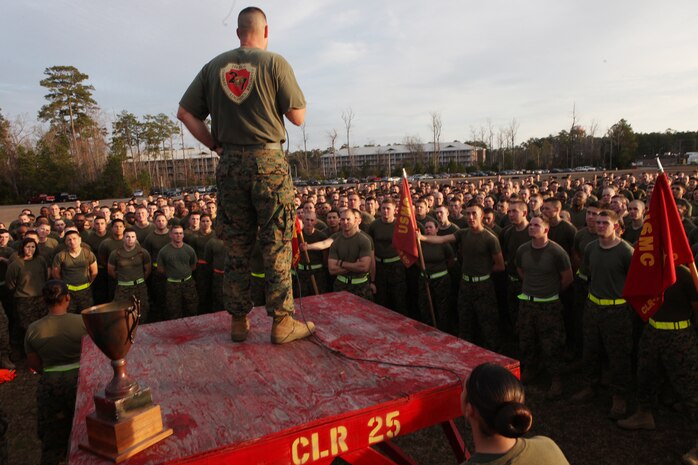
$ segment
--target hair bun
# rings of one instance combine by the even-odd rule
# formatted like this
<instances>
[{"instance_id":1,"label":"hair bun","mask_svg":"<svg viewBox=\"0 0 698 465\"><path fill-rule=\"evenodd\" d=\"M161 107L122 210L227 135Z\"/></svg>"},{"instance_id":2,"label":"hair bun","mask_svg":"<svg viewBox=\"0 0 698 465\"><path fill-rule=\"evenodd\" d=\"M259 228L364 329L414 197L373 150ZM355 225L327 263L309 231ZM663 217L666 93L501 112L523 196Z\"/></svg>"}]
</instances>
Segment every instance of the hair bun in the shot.
<instances>
[{"instance_id":1,"label":"hair bun","mask_svg":"<svg viewBox=\"0 0 698 465\"><path fill-rule=\"evenodd\" d=\"M494 430L498 433L506 437L513 438L517 438L523 435L530 430L533 420L531 410L525 405L518 402L505 402L499 406L494 419Z\"/></svg>"}]
</instances>

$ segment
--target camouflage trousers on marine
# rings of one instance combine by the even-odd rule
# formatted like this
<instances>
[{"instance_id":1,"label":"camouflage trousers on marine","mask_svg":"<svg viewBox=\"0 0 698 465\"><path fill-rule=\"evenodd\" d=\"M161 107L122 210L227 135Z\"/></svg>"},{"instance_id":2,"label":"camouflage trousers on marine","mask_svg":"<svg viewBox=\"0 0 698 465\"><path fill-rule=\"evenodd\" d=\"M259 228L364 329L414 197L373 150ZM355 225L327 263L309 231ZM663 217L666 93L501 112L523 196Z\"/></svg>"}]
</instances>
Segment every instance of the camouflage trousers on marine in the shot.
<instances>
[{"instance_id":1,"label":"camouflage trousers on marine","mask_svg":"<svg viewBox=\"0 0 698 465\"><path fill-rule=\"evenodd\" d=\"M418 296L421 319L423 323L434 326L429 306L426 290L426 285L428 283L436 321L435 326L440 330L457 336L457 320L456 316L453 312L450 293L451 287L451 279L449 273L444 276L440 278L427 280L424 276L420 276L419 283Z\"/></svg>"},{"instance_id":2,"label":"camouflage trousers on marine","mask_svg":"<svg viewBox=\"0 0 698 465\"><path fill-rule=\"evenodd\" d=\"M319 269L314 271L293 271L292 275L293 293L294 297L305 297L315 295L315 293L310 276L314 277L316 285L320 294L327 293L327 275L325 269Z\"/></svg>"},{"instance_id":3,"label":"camouflage trousers on marine","mask_svg":"<svg viewBox=\"0 0 698 465\"><path fill-rule=\"evenodd\" d=\"M14 301L15 303L15 310L20 328L25 332L30 324L42 318L48 314L48 308L45 303L42 296L38 296L34 297L16 297Z\"/></svg>"},{"instance_id":4,"label":"camouflage trousers on marine","mask_svg":"<svg viewBox=\"0 0 698 465\"><path fill-rule=\"evenodd\" d=\"M368 281L364 283L360 284L353 284L343 283L336 279L333 286L333 291L335 292L346 291L370 301L373 301L374 296L370 288L370 285Z\"/></svg>"},{"instance_id":5,"label":"camouflage trousers on marine","mask_svg":"<svg viewBox=\"0 0 698 465\"><path fill-rule=\"evenodd\" d=\"M46 373L42 374L37 391L37 432L42 444L41 465L54 465L66 459L67 452L75 405L77 387L78 369L55 373Z\"/></svg>"},{"instance_id":6,"label":"camouflage trousers on marine","mask_svg":"<svg viewBox=\"0 0 698 465\"><path fill-rule=\"evenodd\" d=\"M407 295L407 282L405 268L401 261L390 263L376 263L376 291L375 300L378 304L395 311L403 315L408 316Z\"/></svg>"},{"instance_id":7,"label":"camouflage trousers on marine","mask_svg":"<svg viewBox=\"0 0 698 465\"><path fill-rule=\"evenodd\" d=\"M215 225L218 238L225 242L228 252L225 268L224 291L226 310L233 315L242 316L248 314L253 305L250 295L250 259L255 242L260 243L265 273L265 297L267 313L272 316L285 316L294 312L290 271L291 266L291 242L295 217L295 207L293 203L293 188L289 174L289 166L281 149L233 150L227 147L221 157L216 171L218 212Z\"/></svg>"},{"instance_id":8,"label":"camouflage trousers on marine","mask_svg":"<svg viewBox=\"0 0 698 465\"><path fill-rule=\"evenodd\" d=\"M133 286L117 286L114 299L116 301L132 302L132 298L134 294L136 298L140 300L140 309L141 315L140 322L141 324L150 322L149 317L150 304L147 286L144 282Z\"/></svg>"},{"instance_id":9,"label":"camouflage trousers on marine","mask_svg":"<svg viewBox=\"0 0 698 465\"><path fill-rule=\"evenodd\" d=\"M631 382L632 374L632 311L627 304L604 306L598 305L587 299L583 320L584 339L583 344L583 360L585 381L590 385L595 383L599 376L602 353L606 354L608 359L610 372L610 384L613 394L625 394Z\"/></svg>"},{"instance_id":10,"label":"camouflage trousers on marine","mask_svg":"<svg viewBox=\"0 0 698 465\"><path fill-rule=\"evenodd\" d=\"M537 364L545 367L550 375L561 375L563 364L562 357L565 341L565 330L563 318L563 309L560 299L552 302L541 302L519 301L518 324L519 347L522 366L524 370ZM539 352L541 356L539 360L537 356Z\"/></svg>"},{"instance_id":11,"label":"camouflage trousers on marine","mask_svg":"<svg viewBox=\"0 0 698 465\"><path fill-rule=\"evenodd\" d=\"M508 274L507 278L506 291L510 322L511 327L516 335L518 331L518 323L520 304L518 297L521 293L522 283L518 278L514 282Z\"/></svg>"},{"instance_id":12,"label":"camouflage trousers on marine","mask_svg":"<svg viewBox=\"0 0 698 465\"><path fill-rule=\"evenodd\" d=\"M637 369L637 380L638 402L642 405L649 406L655 399L665 374L673 388L680 396L688 411L694 415L698 414L698 337L693 327L676 330L664 330L656 329L648 324L644 329L639 342Z\"/></svg>"},{"instance_id":13,"label":"camouflage trousers on marine","mask_svg":"<svg viewBox=\"0 0 698 465\"><path fill-rule=\"evenodd\" d=\"M458 300L459 337L493 351L498 351L501 344L499 325L499 312L493 283L491 279L477 283L467 282L461 279Z\"/></svg>"},{"instance_id":14,"label":"camouflage trousers on marine","mask_svg":"<svg viewBox=\"0 0 698 465\"><path fill-rule=\"evenodd\" d=\"M198 309L198 300L196 284L193 278L183 282L171 282L167 281L166 286L166 301L165 312L162 318L166 321L186 317L196 316Z\"/></svg>"},{"instance_id":15,"label":"camouflage trousers on marine","mask_svg":"<svg viewBox=\"0 0 698 465\"><path fill-rule=\"evenodd\" d=\"M80 314L81 311L94 305L93 295L91 287L78 291L69 291L71 298L68 311L75 314Z\"/></svg>"},{"instance_id":16,"label":"camouflage trousers on marine","mask_svg":"<svg viewBox=\"0 0 698 465\"><path fill-rule=\"evenodd\" d=\"M5 355L11 355L10 339L9 326L9 321L6 313L2 305L0 303L0 356Z\"/></svg>"}]
</instances>

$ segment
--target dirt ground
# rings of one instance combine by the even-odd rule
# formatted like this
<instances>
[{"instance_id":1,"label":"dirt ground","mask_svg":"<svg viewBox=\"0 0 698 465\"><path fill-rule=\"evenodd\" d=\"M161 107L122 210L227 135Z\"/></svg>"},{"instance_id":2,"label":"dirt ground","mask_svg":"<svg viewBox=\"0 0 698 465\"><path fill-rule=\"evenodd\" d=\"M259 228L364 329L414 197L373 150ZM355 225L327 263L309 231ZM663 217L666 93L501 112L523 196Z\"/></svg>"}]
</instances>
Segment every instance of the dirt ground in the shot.
<instances>
[{"instance_id":1,"label":"dirt ground","mask_svg":"<svg viewBox=\"0 0 698 465\"><path fill-rule=\"evenodd\" d=\"M574 404L564 400L552 402L545 400L546 379L527 387L527 400L534 414L534 425L531 435L543 434L552 437L559 445L571 464L615 465L620 464L680 464L681 455L692 447L698 437L698 430L681 414L666 406L657 407L655 415L658 430L650 432L631 432L620 430L606 417L610 404L610 393L603 391L592 401L581 404ZM20 354L16 350L14 356L18 366L17 376L14 381L0 385L0 404L11 422L8 431L9 451L9 465L34 465L40 461L40 444L36 436L36 411L35 392L39 376L31 374L27 368L25 360L17 360ZM396 439L395 443L422 465L457 464L439 425ZM578 375L568 375L565 380L566 397L573 392L578 382ZM472 444L463 419L459 418L456 422L467 444Z\"/></svg>"}]
</instances>

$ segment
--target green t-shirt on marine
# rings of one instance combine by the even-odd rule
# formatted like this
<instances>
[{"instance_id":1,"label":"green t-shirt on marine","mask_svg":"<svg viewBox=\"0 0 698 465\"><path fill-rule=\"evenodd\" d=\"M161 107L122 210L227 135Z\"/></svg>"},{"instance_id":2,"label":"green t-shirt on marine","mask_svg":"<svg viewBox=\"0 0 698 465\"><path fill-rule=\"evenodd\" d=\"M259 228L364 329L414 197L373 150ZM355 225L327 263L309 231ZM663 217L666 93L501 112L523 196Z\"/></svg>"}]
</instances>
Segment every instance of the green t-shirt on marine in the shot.
<instances>
[{"instance_id":1,"label":"green t-shirt on marine","mask_svg":"<svg viewBox=\"0 0 698 465\"><path fill-rule=\"evenodd\" d=\"M81 247L77 256L73 257L68 250L63 250L55 255L53 262L53 268L60 267L61 279L68 284L77 286L89 282L90 275L89 270L90 265L96 261L96 256L86 247Z\"/></svg>"},{"instance_id":2,"label":"green t-shirt on marine","mask_svg":"<svg viewBox=\"0 0 698 465\"><path fill-rule=\"evenodd\" d=\"M490 231L486 229L476 232L469 228L459 230L454 233L457 245L461 254L463 274L472 277L483 276L491 274L494 263L493 258L494 255L501 253L501 249L499 241L495 235Z\"/></svg>"},{"instance_id":3,"label":"green t-shirt on marine","mask_svg":"<svg viewBox=\"0 0 698 465\"><path fill-rule=\"evenodd\" d=\"M305 108L305 99L289 63L279 54L256 48L242 47L222 53L214 58L202 68L181 99L180 105L199 119L204 120L210 113L212 122L211 129L214 139L223 144L252 144L281 142L286 140L283 117L289 110Z\"/></svg>"},{"instance_id":4,"label":"green t-shirt on marine","mask_svg":"<svg viewBox=\"0 0 698 465\"><path fill-rule=\"evenodd\" d=\"M360 231L349 237L345 237L342 232L337 233L332 236L333 242L329 250L329 258L353 263L366 256L370 256L373 248L371 237ZM356 273L350 272L345 275L352 277L361 277L366 273Z\"/></svg>"},{"instance_id":5,"label":"green t-shirt on marine","mask_svg":"<svg viewBox=\"0 0 698 465\"><path fill-rule=\"evenodd\" d=\"M561 273L572 268L569 256L562 247L553 241L549 241L543 248L535 248L531 242L521 245L516 254L516 266L524 271L524 277L522 285L522 292L530 297L547 298L560 294Z\"/></svg>"},{"instance_id":6,"label":"green t-shirt on marine","mask_svg":"<svg viewBox=\"0 0 698 465\"><path fill-rule=\"evenodd\" d=\"M147 250L137 245L130 251L122 247L114 251L110 254L108 264L116 268L117 281L134 281L144 278L144 266L151 263L151 257Z\"/></svg>"},{"instance_id":7,"label":"green t-shirt on marine","mask_svg":"<svg viewBox=\"0 0 698 465\"><path fill-rule=\"evenodd\" d=\"M79 362L81 353L81 339L87 332L81 315L67 313L63 315L48 315L30 324L25 335L24 345L26 353L37 353L41 359L44 369L57 366Z\"/></svg>"},{"instance_id":8,"label":"green t-shirt on marine","mask_svg":"<svg viewBox=\"0 0 698 465\"><path fill-rule=\"evenodd\" d=\"M164 246L159 252L157 258L158 267L161 273L164 268L167 278L176 279L184 279L192 275L192 268L197 262L197 258L196 253L191 246L184 244L179 248L174 247L171 243Z\"/></svg>"}]
</instances>

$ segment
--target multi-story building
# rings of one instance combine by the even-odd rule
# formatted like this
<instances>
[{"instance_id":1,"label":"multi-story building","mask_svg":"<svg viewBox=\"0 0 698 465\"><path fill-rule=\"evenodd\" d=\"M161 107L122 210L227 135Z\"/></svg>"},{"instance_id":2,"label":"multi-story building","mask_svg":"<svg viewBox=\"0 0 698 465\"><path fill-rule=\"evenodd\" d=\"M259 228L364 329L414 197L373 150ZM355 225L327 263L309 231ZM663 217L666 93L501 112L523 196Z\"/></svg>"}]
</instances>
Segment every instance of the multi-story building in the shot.
<instances>
[{"instance_id":1,"label":"multi-story building","mask_svg":"<svg viewBox=\"0 0 698 465\"><path fill-rule=\"evenodd\" d=\"M484 160L485 149L455 141L439 143L436 151L433 143L417 144L401 144L377 146L353 147L349 150L345 147L332 153L322 154L321 160L323 172L329 175L337 173L343 169L354 170L360 170L365 166L371 170L379 170L384 169L390 172L396 168L418 162L424 165L430 164L434 159L439 166L445 167L451 162L464 166L480 163Z\"/></svg>"},{"instance_id":2,"label":"multi-story building","mask_svg":"<svg viewBox=\"0 0 698 465\"><path fill-rule=\"evenodd\" d=\"M182 149L166 150L157 153L136 155L132 158L129 156L124 164L124 171L126 175L145 170L150 174L153 185L163 187L178 187L209 184L215 179L215 174L219 159L218 154L198 148L188 147Z\"/></svg>"}]
</instances>

